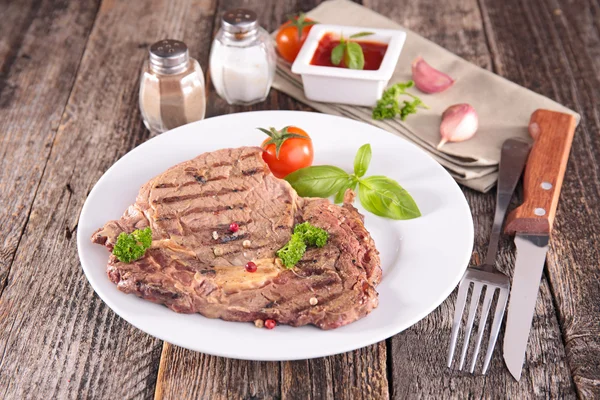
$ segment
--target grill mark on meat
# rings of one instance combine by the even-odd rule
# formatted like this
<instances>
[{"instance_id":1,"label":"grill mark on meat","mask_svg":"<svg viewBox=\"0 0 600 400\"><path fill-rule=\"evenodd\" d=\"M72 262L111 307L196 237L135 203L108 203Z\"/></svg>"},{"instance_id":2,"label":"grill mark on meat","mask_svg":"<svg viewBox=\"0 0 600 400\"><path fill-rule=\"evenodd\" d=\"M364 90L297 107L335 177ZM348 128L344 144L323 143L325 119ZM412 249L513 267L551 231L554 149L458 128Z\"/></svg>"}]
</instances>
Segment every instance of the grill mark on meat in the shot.
<instances>
[{"instance_id":1,"label":"grill mark on meat","mask_svg":"<svg viewBox=\"0 0 600 400\"><path fill-rule=\"evenodd\" d=\"M309 266L305 267L304 266L300 269L302 273L303 274L298 274L305 278L321 275L325 274L327 271L331 271L331 269L316 267ZM315 264L318 260L314 260Z\"/></svg>"},{"instance_id":2,"label":"grill mark on meat","mask_svg":"<svg viewBox=\"0 0 600 400\"><path fill-rule=\"evenodd\" d=\"M329 296L324 297L319 295L318 305L320 309L326 309L328 304L334 301L339 298L345 294L342 290L341 292L337 292ZM294 309L292 313L301 313L307 310L316 307L311 305L307 301L307 305L302 305Z\"/></svg>"},{"instance_id":3,"label":"grill mark on meat","mask_svg":"<svg viewBox=\"0 0 600 400\"><path fill-rule=\"evenodd\" d=\"M230 211L236 209L240 210L244 210L248 206L244 202L239 204L232 205L221 205L213 207L196 207L188 210L180 214L176 215L172 215L162 216L154 220L157 221L163 221L176 219L178 217L184 217L192 214L213 213L217 212Z\"/></svg>"},{"instance_id":4,"label":"grill mark on meat","mask_svg":"<svg viewBox=\"0 0 600 400\"><path fill-rule=\"evenodd\" d=\"M245 176L250 176L254 175L259 172L264 172L264 170L257 168L253 168L246 170L242 170L242 174Z\"/></svg>"},{"instance_id":5,"label":"grill mark on meat","mask_svg":"<svg viewBox=\"0 0 600 400\"><path fill-rule=\"evenodd\" d=\"M246 238L248 235L245 233L241 233L243 234L235 235L228 235L220 236L220 242L224 244L227 243L234 241L240 240Z\"/></svg>"},{"instance_id":6,"label":"grill mark on meat","mask_svg":"<svg viewBox=\"0 0 600 400\"><path fill-rule=\"evenodd\" d=\"M228 205L221 205L214 207L198 207L188 210L180 215L182 217L194 214L213 213L217 213L234 210L235 209L239 210L243 210L248 206L244 203L240 203L242 204L237 204L232 206Z\"/></svg>"},{"instance_id":7,"label":"grill mark on meat","mask_svg":"<svg viewBox=\"0 0 600 400\"><path fill-rule=\"evenodd\" d=\"M186 182L180 184L170 183L164 183L158 184L154 186L155 189L174 188L178 188L190 186L192 185L203 184L210 182L229 179L227 176L218 176L207 178L201 175L193 174L192 175L195 180Z\"/></svg>"},{"instance_id":8,"label":"grill mark on meat","mask_svg":"<svg viewBox=\"0 0 600 400\"><path fill-rule=\"evenodd\" d=\"M216 271L212 269L204 269L199 271L200 274L205 275L216 276Z\"/></svg>"},{"instance_id":9,"label":"grill mark on meat","mask_svg":"<svg viewBox=\"0 0 600 400\"><path fill-rule=\"evenodd\" d=\"M238 160L244 160L248 158L255 157L260 157L261 153L253 152L249 153L248 153L239 157Z\"/></svg>"},{"instance_id":10,"label":"grill mark on meat","mask_svg":"<svg viewBox=\"0 0 600 400\"><path fill-rule=\"evenodd\" d=\"M179 196L175 196L160 198L152 202L155 204L171 204L183 201L216 196L220 196L226 194L242 192L249 190L249 188L244 187L242 188L222 188L217 191L207 191L205 192Z\"/></svg>"},{"instance_id":11,"label":"grill mark on meat","mask_svg":"<svg viewBox=\"0 0 600 400\"><path fill-rule=\"evenodd\" d=\"M203 227L190 228L190 231L194 233L200 233L205 232L211 233L215 230L217 233L226 234L226 232L229 232L229 224L220 224L213 226L201 226ZM248 220L236 222L239 227L243 227L253 222L253 219L248 219Z\"/></svg>"},{"instance_id":12,"label":"grill mark on meat","mask_svg":"<svg viewBox=\"0 0 600 400\"><path fill-rule=\"evenodd\" d=\"M325 276L325 278L316 282L309 286L313 290L318 290L327 286L329 286L335 283L338 283L340 279L338 275L336 274L333 274L329 275L319 275L321 276Z\"/></svg>"}]
</instances>

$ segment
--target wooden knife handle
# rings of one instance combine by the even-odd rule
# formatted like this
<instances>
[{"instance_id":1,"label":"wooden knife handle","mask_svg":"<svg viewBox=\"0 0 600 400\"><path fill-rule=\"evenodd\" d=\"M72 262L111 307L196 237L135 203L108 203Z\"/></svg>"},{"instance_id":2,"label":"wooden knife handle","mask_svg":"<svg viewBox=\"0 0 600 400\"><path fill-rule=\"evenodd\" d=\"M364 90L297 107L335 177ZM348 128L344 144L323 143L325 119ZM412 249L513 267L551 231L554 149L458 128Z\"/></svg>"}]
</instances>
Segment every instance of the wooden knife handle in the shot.
<instances>
[{"instance_id":1,"label":"wooden knife handle","mask_svg":"<svg viewBox=\"0 0 600 400\"><path fill-rule=\"evenodd\" d=\"M523 204L509 214L505 228L505 232L511 234L516 232L531 233L550 233L552 227L576 125L576 120L573 115L546 110L538 109L531 116L529 127L529 132L534 141L526 166L523 180L524 198Z\"/></svg>"}]
</instances>

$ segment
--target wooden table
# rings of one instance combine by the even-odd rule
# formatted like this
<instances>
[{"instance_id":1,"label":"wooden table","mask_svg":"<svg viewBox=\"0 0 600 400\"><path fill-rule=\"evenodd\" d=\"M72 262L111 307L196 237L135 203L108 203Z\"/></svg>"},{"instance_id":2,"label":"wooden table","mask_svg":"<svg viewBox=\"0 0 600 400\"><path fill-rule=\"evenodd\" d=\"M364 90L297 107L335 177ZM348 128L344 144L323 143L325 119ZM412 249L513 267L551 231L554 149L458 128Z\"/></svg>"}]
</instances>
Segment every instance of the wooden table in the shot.
<instances>
[{"instance_id":1,"label":"wooden table","mask_svg":"<svg viewBox=\"0 0 600 400\"><path fill-rule=\"evenodd\" d=\"M289 362L250 362L214 357L182 349L144 334L117 316L94 293L80 269L75 238L80 211L87 194L101 175L123 154L151 137L142 124L138 108L139 72L150 42L167 37L183 39L206 71L211 41L223 10L243 5L258 11L262 27L272 30L285 20L285 14L313 8L319 1L140 0L136 1L96 0L1 0L0 11L0 399L125 398L216 398L220 399L305 398L347 399L380 398L592 398L600 398L600 160L600 3L596 0L453 0L364 0L364 4L473 62L578 111L583 118L576 133L532 329L524 372L520 383L513 380L504 365L498 345L487 376L472 376L451 371L444 367L455 294L417 325L383 342L353 352L314 360ZM495 193L481 194L464 188L474 216L476 236L472 263L482 257L491 226ZM207 116L259 109L310 109L274 90L266 102L252 107L230 107L210 89ZM500 265L511 275L515 249L510 240L503 240Z\"/></svg>"}]
</instances>

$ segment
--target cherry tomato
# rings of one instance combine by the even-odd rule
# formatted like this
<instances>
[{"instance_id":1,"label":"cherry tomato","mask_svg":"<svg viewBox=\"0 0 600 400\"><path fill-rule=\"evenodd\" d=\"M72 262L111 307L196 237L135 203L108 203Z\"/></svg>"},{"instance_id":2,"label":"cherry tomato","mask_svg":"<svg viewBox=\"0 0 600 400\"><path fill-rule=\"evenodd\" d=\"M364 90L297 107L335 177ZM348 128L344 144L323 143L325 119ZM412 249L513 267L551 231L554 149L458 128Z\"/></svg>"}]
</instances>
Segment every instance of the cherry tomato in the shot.
<instances>
[{"instance_id":1,"label":"cherry tomato","mask_svg":"<svg viewBox=\"0 0 600 400\"><path fill-rule=\"evenodd\" d=\"M290 18L280 29L276 37L277 50L282 58L291 63L293 63L307 37L310 30L315 23L314 21L308 18L301 12L298 16Z\"/></svg>"},{"instance_id":2,"label":"cherry tomato","mask_svg":"<svg viewBox=\"0 0 600 400\"><path fill-rule=\"evenodd\" d=\"M258 128L270 136L262 143L261 147L265 150L263 153L263 160L268 164L271 171L277 178L283 178L292 172L311 165L314 157L313 150L312 141L307 133L298 127L289 126L278 131L274 128L266 129ZM276 153L279 146L279 154Z\"/></svg>"}]
</instances>

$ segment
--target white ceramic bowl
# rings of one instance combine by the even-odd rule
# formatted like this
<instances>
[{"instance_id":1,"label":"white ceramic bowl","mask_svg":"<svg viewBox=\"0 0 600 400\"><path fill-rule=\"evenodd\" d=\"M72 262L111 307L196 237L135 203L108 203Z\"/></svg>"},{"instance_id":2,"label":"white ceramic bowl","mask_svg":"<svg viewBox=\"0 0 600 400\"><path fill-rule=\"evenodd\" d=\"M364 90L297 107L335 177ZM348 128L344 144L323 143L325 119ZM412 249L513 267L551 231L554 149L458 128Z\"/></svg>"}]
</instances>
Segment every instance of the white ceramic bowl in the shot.
<instances>
[{"instance_id":1,"label":"white ceramic bowl","mask_svg":"<svg viewBox=\"0 0 600 400\"><path fill-rule=\"evenodd\" d=\"M336 25L318 24L313 26L292 67L292 72L301 75L303 83L305 95L309 100L321 102L339 103L363 106L374 106L384 90L394 71L406 37L406 32L398 30L381 29ZM344 68L311 65L310 63L321 39L326 34L331 33L337 36L342 35L347 38L354 34L367 31L375 34L356 39L358 41L370 41L386 43L388 47L381 64L379 70L356 70Z\"/></svg>"}]
</instances>

